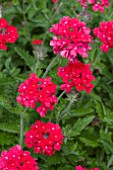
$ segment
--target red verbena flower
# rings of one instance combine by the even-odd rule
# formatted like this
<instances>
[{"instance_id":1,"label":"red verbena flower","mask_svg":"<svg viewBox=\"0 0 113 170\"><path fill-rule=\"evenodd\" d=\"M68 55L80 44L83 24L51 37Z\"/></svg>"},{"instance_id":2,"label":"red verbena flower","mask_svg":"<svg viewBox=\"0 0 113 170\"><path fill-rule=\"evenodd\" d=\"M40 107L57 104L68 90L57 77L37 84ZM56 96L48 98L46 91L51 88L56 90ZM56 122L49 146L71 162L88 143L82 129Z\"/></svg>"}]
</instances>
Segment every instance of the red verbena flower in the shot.
<instances>
[{"instance_id":1,"label":"red verbena flower","mask_svg":"<svg viewBox=\"0 0 113 170\"><path fill-rule=\"evenodd\" d=\"M71 91L72 89L72 88L76 87L76 90L80 92L80 91L84 90L88 93L90 93L94 87L94 84L93 86L92 81L96 78L92 75L92 71L90 70L90 66L89 64L85 64L81 62L77 61L73 62L69 62L68 65L63 68L64 67L59 67L58 70L58 76L60 76L61 77L63 82L65 83L60 86L61 88L61 90L66 90L67 93Z\"/></svg>"},{"instance_id":2,"label":"red verbena flower","mask_svg":"<svg viewBox=\"0 0 113 170\"><path fill-rule=\"evenodd\" d=\"M7 49L6 43L13 43L17 40L18 36L18 32L16 27L9 25L7 21L3 18L0 18L0 49L4 50L8 50Z\"/></svg>"},{"instance_id":3,"label":"red verbena flower","mask_svg":"<svg viewBox=\"0 0 113 170\"><path fill-rule=\"evenodd\" d=\"M101 13L104 12L104 7L107 7L108 8L110 4L109 1L110 0L76 0L81 3L82 6L87 7L88 7L88 4L92 4L92 8L94 12L95 10L95 12L99 10Z\"/></svg>"},{"instance_id":4,"label":"red verbena flower","mask_svg":"<svg viewBox=\"0 0 113 170\"><path fill-rule=\"evenodd\" d=\"M36 74L34 73L35 74L30 74L30 77L21 84L20 85L18 89L18 91L20 94L17 98L17 102L21 103L23 106L32 108L34 109L35 107L37 112L39 112L40 116L44 117L48 110L48 109L53 110L54 110L54 106L57 102L57 99L55 95L56 91L56 84L55 84L52 82L50 77L45 78L37 78ZM38 102L41 104L40 106L36 108L36 105L37 101Z\"/></svg>"},{"instance_id":5,"label":"red verbena flower","mask_svg":"<svg viewBox=\"0 0 113 170\"><path fill-rule=\"evenodd\" d=\"M87 170L87 169L83 167L80 165L79 165L75 167L75 170ZM99 168L92 168L89 170L99 170Z\"/></svg>"},{"instance_id":6,"label":"red verbena flower","mask_svg":"<svg viewBox=\"0 0 113 170\"><path fill-rule=\"evenodd\" d=\"M29 131L26 132L25 137L25 142L28 148L33 148L35 153L43 153L49 156L51 156L53 155L55 150L60 151L62 143L64 137L63 137L61 128L60 128L59 124L55 124L50 122L45 123L38 120L38 121L34 122L36 123L32 125Z\"/></svg>"},{"instance_id":7,"label":"red verbena flower","mask_svg":"<svg viewBox=\"0 0 113 170\"><path fill-rule=\"evenodd\" d=\"M20 145L17 145L9 149L9 151L4 150L1 154L0 159L0 170L39 170L39 168L38 168L36 160L30 156L30 152L26 151L23 151Z\"/></svg>"},{"instance_id":8,"label":"red verbena flower","mask_svg":"<svg viewBox=\"0 0 113 170\"><path fill-rule=\"evenodd\" d=\"M33 45L42 45L43 41L39 39L34 39L32 42Z\"/></svg>"},{"instance_id":9,"label":"red verbena flower","mask_svg":"<svg viewBox=\"0 0 113 170\"><path fill-rule=\"evenodd\" d=\"M87 169L82 167L82 166L79 165L75 167L75 170L87 170Z\"/></svg>"},{"instance_id":10,"label":"red verbena flower","mask_svg":"<svg viewBox=\"0 0 113 170\"><path fill-rule=\"evenodd\" d=\"M99 27L94 28L94 35L98 37L99 38L102 43L103 41L103 43L100 47L100 49L104 51L105 52L109 52L107 51L111 48L113 48L113 20L112 20L108 22L101 22Z\"/></svg>"},{"instance_id":11,"label":"red verbena flower","mask_svg":"<svg viewBox=\"0 0 113 170\"><path fill-rule=\"evenodd\" d=\"M57 0L53 0L53 3L57 3Z\"/></svg>"},{"instance_id":12,"label":"red verbena flower","mask_svg":"<svg viewBox=\"0 0 113 170\"><path fill-rule=\"evenodd\" d=\"M87 27L85 22L82 22L76 18L71 18L67 16L61 18L60 22L56 24L53 25L51 29L50 27L50 32L53 32L55 36L53 36L53 38L50 42L50 46L53 46L53 49L55 54L60 54L61 56L66 58L71 61L75 61L77 57L77 56L79 53L82 57L87 58L88 56L88 50L90 50L92 49L90 45L89 47L89 43L92 43L92 38L90 34L90 28Z\"/></svg>"}]
</instances>

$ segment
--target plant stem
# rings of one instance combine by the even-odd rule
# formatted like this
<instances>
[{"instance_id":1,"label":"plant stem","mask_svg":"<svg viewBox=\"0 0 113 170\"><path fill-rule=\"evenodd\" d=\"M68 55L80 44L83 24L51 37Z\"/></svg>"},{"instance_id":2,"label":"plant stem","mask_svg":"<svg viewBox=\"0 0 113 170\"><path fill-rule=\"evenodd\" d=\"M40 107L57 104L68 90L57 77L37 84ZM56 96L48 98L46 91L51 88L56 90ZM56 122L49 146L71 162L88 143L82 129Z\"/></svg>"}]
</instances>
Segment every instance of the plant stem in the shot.
<instances>
[{"instance_id":1,"label":"plant stem","mask_svg":"<svg viewBox=\"0 0 113 170\"><path fill-rule=\"evenodd\" d=\"M54 63L58 57L58 54L52 61L47 68L44 74L43 74L42 78L45 78L49 71L52 67Z\"/></svg>"},{"instance_id":2,"label":"plant stem","mask_svg":"<svg viewBox=\"0 0 113 170\"><path fill-rule=\"evenodd\" d=\"M107 167L106 165L107 170L111 165L113 161L113 154L108 162Z\"/></svg>"},{"instance_id":3,"label":"plant stem","mask_svg":"<svg viewBox=\"0 0 113 170\"><path fill-rule=\"evenodd\" d=\"M0 18L2 18L2 4L0 4Z\"/></svg>"},{"instance_id":4,"label":"plant stem","mask_svg":"<svg viewBox=\"0 0 113 170\"><path fill-rule=\"evenodd\" d=\"M65 94L65 89L60 95L58 98L58 102L59 101L61 97Z\"/></svg>"},{"instance_id":5,"label":"plant stem","mask_svg":"<svg viewBox=\"0 0 113 170\"><path fill-rule=\"evenodd\" d=\"M59 116L57 120L57 123L59 123L59 122L65 114L66 112L67 114L67 112L71 107L74 101L75 101L75 97L73 97L70 101L67 107Z\"/></svg>"},{"instance_id":6,"label":"plant stem","mask_svg":"<svg viewBox=\"0 0 113 170\"><path fill-rule=\"evenodd\" d=\"M40 62L37 58L37 60L36 63L33 69L32 68L34 74L35 73L36 73L38 66Z\"/></svg>"},{"instance_id":7,"label":"plant stem","mask_svg":"<svg viewBox=\"0 0 113 170\"><path fill-rule=\"evenodd\" d=\"M20 145L23 146L23 140L24 126L24 115L28 108L25 108L23 112L22 114L21 112L20 119Z\"/></svg>"},{"instance_id":8,"label":"plant stem","mask_svg":"<svg viewBox=\"0 0 113 170\"><path fill-rule=\"evenodd\" d=\"M23 137L24 125L24 120L23 116L24 118L23 112L20 116L20 145L23 146Z\"/></svg>"}]
</instances>

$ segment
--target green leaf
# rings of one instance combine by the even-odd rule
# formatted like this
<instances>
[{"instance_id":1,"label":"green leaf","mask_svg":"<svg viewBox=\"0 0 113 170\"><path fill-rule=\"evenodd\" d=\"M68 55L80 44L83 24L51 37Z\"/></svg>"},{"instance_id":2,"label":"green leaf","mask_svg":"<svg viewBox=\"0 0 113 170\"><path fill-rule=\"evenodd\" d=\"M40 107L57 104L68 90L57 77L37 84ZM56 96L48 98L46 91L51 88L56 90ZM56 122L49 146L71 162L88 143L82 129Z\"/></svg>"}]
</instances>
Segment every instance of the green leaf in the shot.
<instances>
[{"instance_id":1,"label":"green leaf","mask_svg":"<svg viewBox=\"0 0 113 170\"><path fill-rule=\"evenodd\" d=\"M32 19L35 14L36 16L36 11L33 6L30 6L29 10L28 11L28 18L31 19Z\"/></svg>"},{"instance_id":2,"label":"green leaf","mask_svg":"<svg viewBox=\"0 0 113 170\"><path fill-rule=\"evenodd\" d=\"M4 97L0 96L0 105L7 109L9 112L19 115L22 111L23 110L19 108L15 108L10 105L8 99L7 101Z\"/></svg>"},{"instance_id":3,"label":"green leaf","mask_svg":"<svg viewBox=\"0 0 113 170\"><path fill-rule=\"evenodd\" d=\"M103 145L106 152L108 154L111 152L113 155L113 146L112 137L112 133L110 132L106 133L106 132L103 131L105 130L100 130L100 139L98 139L98 143L99 142Z\"/></svg>"},{"instance_id":4,"label":"green leaf","mask_svg":"<svg viewBox=\"0 0 113 170\"><path fill-rule=\"evenodd\" d=\"M88 116L82 119L80 118L77 120L72 128L72 131L70 132L70 136L75 136L80 134L82 130L84 130L86 126L90 123L91 123L94 118L94 116Z\"/></svg>"},{"instance_id":5,"label":"green leaf","mask_svg":"<svg viewBox=\"0 0 113 170\"><path fill-rule=\"evenodd\" d=\"M47 167L49 165L53 165L60 164L66 161L64 157L60 157L59 154L56 153L56 154L51 157L47 158L46 162L47 160Z\"/></svg>"},{"instance_id":6,"label":"green leaf","mask_svg":"<svg viewBox=\"0 0 113 170\"><path fill-rule=\"evenodd\" d=\"M17 6L18 4L19 6L19 1L17 0L12 0L13 5Z\"/></svg>"},{"instance_id":7,"label":"green leaf","mask_svg":"<svg viewBox=\"0 0 113 170\"><path fill-rule=\"evenodd\" d=\"M103 120L105 122L106 122L109 127L113 129L113 112L109 110L108 110L106 115Z\"/></svg>"},{"instance_id":8,"label":"green leaf","mask_svg":"<svg viewBox=\"0 0 113 170\"><path fill-rule=\"evenodd\" d=\"M14 124L6 122L7 123L0 123L0 130L3 131L11 133L19 133L19 126L16 124Z\"/></svg>"},{"instance_id":9,"label":"green leaf","mask_svg":"<svg viewBox=\"0 0 113 170\"><path fill-rule=\"evenodd\" d=\"M92 139L88 139L84 137L80 137L79 140L85 144L87 146L89 146L94 148L98 146L98 142L96 141L95 140L95 139L90 140Z\"/></svg>"},{"instance_id":10,"label":"green leaf","mask_svg":"<svg viewBox=\"0 0 113 170\"><path fill-rule=\"evenodd\" d=\"M90 93L89 96L91 96L94 100L102 102L101 101L101 100L100 96L97 95L93 93Z\"/></svg>"},{"instance_id":11,"label":"green leaf","mask_svg":"<svg viewBox=\"0 0 113 170\"><path fill-rule=\"evenodd\" d=\"M99 102L95 101L95 107L99 117L102 119L103 119L106 114L105 106L104 106L102 102Z\"/></svg>"},{"instance_id":12,"label":"green leaf","mask_svg":"<svg viewBox=\"0 0 113 170\"><path fill-rule=\"evenodd\" d=\"M30 69L31 67L31 70L34 64L34 60L33 56L31 56L28 52L23 49L19 47L15 47L15 50L20 57L24 60L27 66L29 66Z\"/></svg>"},{"instance_id":13,"label":"green leaf","mask_svg":"<svg viewBox=\"0 0 113 170\"><path fill-rule=\"evenodd\" d=\"M93 112L94 111L93 108L78 108L78 109L70 111L70 114L69 112L68 117L73 117L76 116L74 117L84 116Z\"/></svg>"},{"instance_id":14,"label":"green leaf","mask_svg":"<svg viewBox=\"0 0 113 170\"><path fill-rule=\"evenodd\" d=\"M16 82L17 81L12 78L6 77L8 78L1 78L0 81L0 85L12 84Z\"/></svg>"},{"instance_id":15,"label":"green leaf","mask_svg":"<svg viewBox=\"0 0 113 170\"><path fill-rule=\"evenodd\" d=\"M8 133L2 132L0 130L0 146L8 145L12 145L12 143L17 142L17 136L16 138L15 134Z\"/></svg>"}]
</instances>

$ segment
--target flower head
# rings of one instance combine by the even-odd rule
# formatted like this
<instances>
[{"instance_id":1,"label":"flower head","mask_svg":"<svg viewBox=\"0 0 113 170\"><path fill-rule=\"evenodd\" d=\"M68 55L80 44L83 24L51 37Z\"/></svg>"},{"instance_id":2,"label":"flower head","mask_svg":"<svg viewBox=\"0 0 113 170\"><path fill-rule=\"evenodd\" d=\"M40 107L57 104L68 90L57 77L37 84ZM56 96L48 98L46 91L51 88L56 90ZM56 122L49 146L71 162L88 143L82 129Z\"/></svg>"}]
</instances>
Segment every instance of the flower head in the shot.
<instances>
[{"instance_id":1,"label":"flower head","mask_svg":"<svg viewBox=\"0 0 113 170\"><path fill-rule=\"evenodd\" d=\"M9 151L4 150L1 154L0 159L0 169L3 170L19 170L17 169L22 170L39 170L39 168L38 168L36 160L30 156L30 152L26 151L23 151L20 145L17 145L9 149Z\"/></svg>"},{"instance_id":2,"label":"flower head","mask_svg":"<svg viewBox=\"0 0 113 170\"><path fill-rule=\"evenodd\" d=\"M64 90L66 90L66 92L71 92L71 91L75 86L76 88L76 90L79 91L85 90L88 93L90 93L94 87L94 84L93 86L92 81L96 78L92 75L92 71L90 70L90 66L89 64L85 64L81 62L77 61L73 62L69 62L68 65L63 68L64 67L59 67L58 70L58 76L60 76L61 77L63 82L65 83L61 85L61 89Z\"/></svg>"},{"instance_id":3,"label":"flower head","mask_svg":"<svg viewBox=\"0 0 113 170\"><path fill-rule=\"evenodd\" d=\"M80 165L79 165L77 166L76 166L75 170L86 170L86 168L85 168Z\"/></svg>"},{"instance_id":4,"label":"flower head","mask_svg":"<svg viewBox=\"0 0 113 170\"><path fill-rule=\"evenodd\" d=\"M44 117L48 110L48 109L53 110L54 110L54 106L57 102L57 99L55 95L56 91L56 84L55 84L52 82L50 77L45 78L37 78L36 74L34 73L35 74L30 74L30 77L21 84L20 85L18 89L18 92L21 94L17 97L17 101L23 105L23 106L32 108L34 109L35 107L37 112L39 112L40 116ZM40 106L36 108L36 105L37 101L38 102L41 104Z\"/></svg>"},{"instance_id":5,"label":"flower head","mask_svg":"<svg viewBox=\"0 0 113 170\"><path fill-rule=\"evenodd\" d=\"M8 50L7 49L6 43L13 43L17 40L18 36L18 32L16 27L9 25L7 21L3 18L0 18L0 49L4 50Z\"/></svg>"},{"instance_id":6,"label":"flower head","mask_svg":"<svg viewBox=\"0 0 113 170\"><path fill-rule=\"evenodd\" d=\"M81 3L82 6L87 7L88 7L88 4L92 4L92 8L94 12L95 10L95 12L99 10L101 13L104 12L104 7L107 7L108 8L110 4L109 1L110 0L76 0Z\"/></svg>"},{"instance_id":7,"label":"flower head","mask_svg":"<svg viewBox=\"0 0 113 170\"><path fill-rule=\"evenodd\" d=\"M62 143L63 138L64 138L62 134L62 131L59 125L57 124L56 124L49 122L45 123L40 121L36 121L36 123L31 126L30 130L26 132L25 137L26 135L25 142L28 148L32 148L33 147L35 153L43 153L49 156L51 156L53 155L55 150L60 151Z\"/></svg>"},{"instance_id":8,"label":"flower head","mask_svg":"<svg viewBox=\"0 0 113 170\"><path fill-rule=\"evenodd\" d=\"M39 39L34 39L32 42L33 45L42 45L43 41Z\"/></svg>"},{"instance_id":9,"label":"flower head","mask_svg":"<svg viewBox=\"0 0 113 170\"><path fill-rule=\"evenodd\" d=\"M76 18L71 18L67 16L66 16L62 18L61 18L60 22L56 24L53 25L51 29L50 27L50 32L53 32L54 34L53 38L50 42L50 46L53 46L53 49L55 54L60 54L61 56L66 58L71 61L75 61L77 57L77 56L79 53L82 57L87 58L88 56L88 50L90 50L92 49L90 45L88 44L92 42L92 38L90 34L90 29L87 27L85 22L82 22Z\"/></svg>"},{"instance_id":10,"label":"flower head","mask_svg":"<svg viewBox=\"0 0 113 170\"><path fill-rule=\"evenodd\" d=\"M83 167L80 165L79 165L75 167L75 170L87 170L87 169ZM98 168L92 168L89 170L101 170Z\"/></svg>"},{"instance_id":11,"label":"flower head","mask_svg":"<svg viewBox=\"0 0 113 170\"><path fill-rule=\"evenodd\" d=\"M57 0L53 0L54 5L56 2L57 4Z\"/></svg>"},{"instance_id":12,"label":"flower head","mask_svg":"<svg viewBox=\"0 0 113 170\"><path fill-rule=\"evenodd\" d=\"M101 22L99 27L94 28L94 35L98 37L103 44L100 46L101 47L99 48L105 52L109 52L107 51L111 48L113 48L113 20L112 20L108 22Z\"/></svg>"}]
</instances>

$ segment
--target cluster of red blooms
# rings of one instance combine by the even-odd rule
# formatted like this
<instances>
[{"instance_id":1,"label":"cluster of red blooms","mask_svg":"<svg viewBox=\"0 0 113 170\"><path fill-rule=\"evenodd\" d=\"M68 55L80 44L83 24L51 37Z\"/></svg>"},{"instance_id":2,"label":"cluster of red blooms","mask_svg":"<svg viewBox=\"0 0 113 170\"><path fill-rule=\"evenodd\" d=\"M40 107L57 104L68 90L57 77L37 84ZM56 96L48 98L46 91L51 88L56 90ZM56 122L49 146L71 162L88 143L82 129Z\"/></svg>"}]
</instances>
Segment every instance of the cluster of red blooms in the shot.
<instances>
[{"instance_id":1,"label":"cluster of red blooms","mask_svg":"<svg viewBox=\"0 0 113 170\"><path fill-rule=\"evenodd\" d=\"M100 23L100 27L94 28L94 35L98 37L99 38L101 42L102 42L104 43L100 46L101 50L105 51L103 52L109 52L107 51L111 48L113 48L113 20L112 20L108 22L102 22Z\"/></svg>"},{"instance_id":2,"label":"cluster of red blooms","mask_svg":"<svg viewBox=\"0 0 113 170\"><path fill-rule=\"evenodd\" d=\"M26 135L25 142L28 148L32 148L32 147L34 148L34 152L37 153L43 153L49 156L51 156L53 155L55 150L60 151L61 146L63 138L64 138L62 134L62 131L59 125L57 124L56 124L49 122L45 123L40 121L36 121L34 125L32 125L30 130L26 132L25 137Z\"/></svg>"},{"instance_id":3,"label":"cluster of red blooms","mask_svg":"<svg viewBox=\"0 0 113 170\"><path fill-rule=\"evenodd\" d=\"M45 78L47 79L41 78L37 78L36 74L34 73L29 75L31 76L21 84L20 85L18 91L20 94L21 95L17 97L17 101L23 105L23 106L33 108L33 110L36 106L36 104L38 101L41 105L35 109L37 110L35 111L39 112L40 116L44 117L47 112L48 109L53 110L54 110L54 106L57 102L57 99L55 95L56 91L56 84L55 84L52 82L50 77Z\"/></svg>"},{"instance_id":4,"label":"cluster of red blooms","mask_svg":"<svg viewBox=\"0 0 113 170\"><path fill-rule=\"evenodd\" d=\"M32 42L33 45L42 45L43 41L39 39L34 39Z\"/></svg>"},{"instance_id":5,"label":"cluster of red blooms","mask_svg":"<svg viewBox=\"0 0 113 170\"><path fill-rule=\"evenodd\" d=\"M53 0L53 3L57 3L57 0Z\"/></svg>"},{"instance_id":6,"label":"cluster of red blooms","mask_svg":"<svg viewBox=\"0 0 113 170\"><path fill-rule=\"evenodd\" d=\"M36 160L30 156L30 152L26 151L23 151L20 145L17 145L15 146L9 149L11 150L7 151L5 150L1 153L0 160L0 170L39 170L39 168L38 168Z\"/></svg>"},{"instance_id":7,"label":"cluster of red blooms","mask_svg":"<svg viewBox=\"0 0 113 170\"><path fill-rule=\"evenodd\" d=\"M50 46L53 46L54 53L56 54L60 54L61 56L66 58L71 61L75 61L77 57L77 56L79 53L82 57L87 58L88 56L88 50L90 50L92 49L90 45L88 44L92 42L92 38L90 34L90 29L87 27L85 22L82 22L76 18L71 18L67 16L66 16L62 18L61 19L59 23L53 25L51 29L50 27L50 32L53 32L55 36L53 36L53 38L50 42Z\"/></svg>"},{"instance_id":8,"label":"cluster of red blooms","mask_svg":"<svg viewBox=\"0 0 113 170\"><path fill-rule=\"evenodd\" d=\"M99 10L100 12L104 12L104 7L107 7L108 8L110 4L109 1L110 0L76 0L81 3L82 6L86 7L89 5L87 4L92 4L93 5L92 8L94 12L95 10L95 12Z\"/></svg>"},{"instance_id":9,"label":"cluster of red blooms","mask_svg":"<svg viewBox=\"0 0 113 170\"><path fill-rule=\"evenodd\" d=\"M87 169L79 165L80 166L76 166L75 170L87 170ZM99 168L92 168L89 170L99 170Z\"/></svg>"},{"instance_id":10,"label":"cluster of red blooms","mask_svg":"<svg viewBox=\"0 0 113 170\"><path fill-rule=\"evenodd\" d=\"M18 36L18 32L16 27L9 25L7 21L3 18L0 18L0 49L4 50L8 50L7 49L6 43L13 43L17 40Z\"/></svg>"},{"instance_id":11,"label":"cluster of red blooms","mask_svg":"<svg viewBox=\"0 0 113 170\"><path fill-rule=\"evenodd\" d=\"M64 90L66 90L66 92L69 92L73 89L71 88L77 87L75 88L79 91L85 90L88 93L90 93L94 87L94 85L90 83L92 83L92 81L96 78L92 75L92 71L90 70L90 66L89 64L85 64L81 62L77 61L73 62L69 62L68 65L63 68L61 67L58 68L58 76L60 76L61 77L63 82L65 83L61 85L61 89Z\"/></svg>"}]
</instances>

